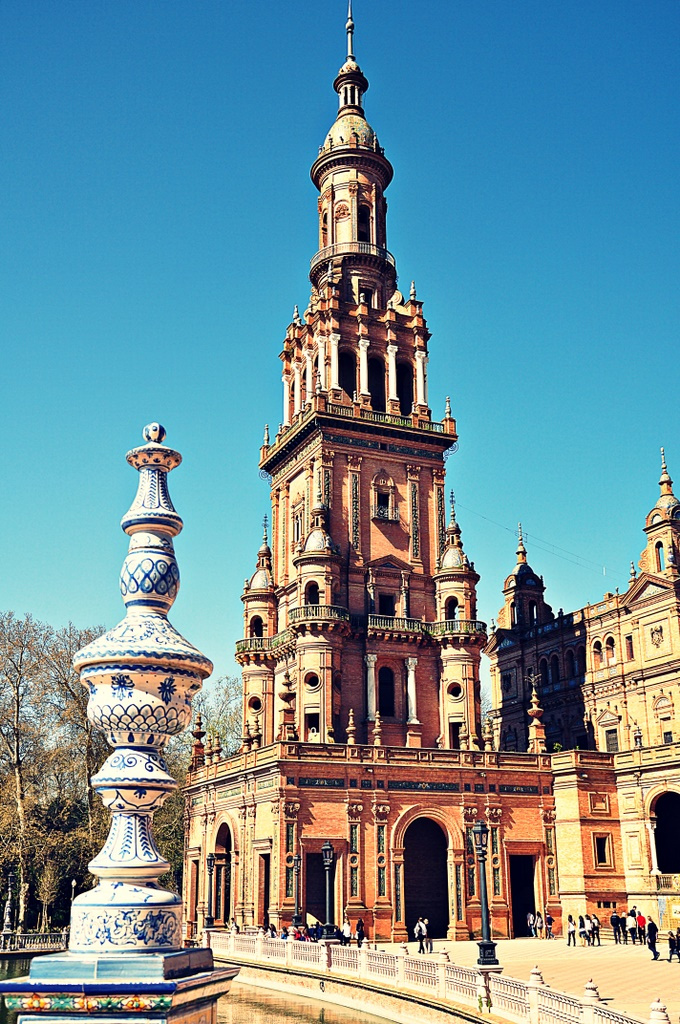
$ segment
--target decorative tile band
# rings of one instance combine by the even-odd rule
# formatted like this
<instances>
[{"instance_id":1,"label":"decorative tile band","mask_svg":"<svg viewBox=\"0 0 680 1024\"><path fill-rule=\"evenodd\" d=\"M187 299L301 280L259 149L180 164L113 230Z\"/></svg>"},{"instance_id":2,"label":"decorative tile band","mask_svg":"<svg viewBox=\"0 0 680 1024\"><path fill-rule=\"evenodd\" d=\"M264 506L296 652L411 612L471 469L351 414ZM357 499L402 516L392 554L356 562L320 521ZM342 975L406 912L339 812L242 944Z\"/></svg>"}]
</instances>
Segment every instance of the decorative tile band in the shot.
<instances>
[{"instance_id":1,"label":"decorative tile band","mask_svg":"<svg viewBox=\"0 0 680 1024\"><path fill-rule=\"evenodd\" d=\"M172 1005L172 995L141 995L135 994L115 996L108 996L47 994L43 995L34 992L26 995L4 995L5 1003L8 1010L37 1012L66 1011L88 1014L106 1012L145 1011L160 1011L169 1009Z\"/></svg>"}]
</instances>

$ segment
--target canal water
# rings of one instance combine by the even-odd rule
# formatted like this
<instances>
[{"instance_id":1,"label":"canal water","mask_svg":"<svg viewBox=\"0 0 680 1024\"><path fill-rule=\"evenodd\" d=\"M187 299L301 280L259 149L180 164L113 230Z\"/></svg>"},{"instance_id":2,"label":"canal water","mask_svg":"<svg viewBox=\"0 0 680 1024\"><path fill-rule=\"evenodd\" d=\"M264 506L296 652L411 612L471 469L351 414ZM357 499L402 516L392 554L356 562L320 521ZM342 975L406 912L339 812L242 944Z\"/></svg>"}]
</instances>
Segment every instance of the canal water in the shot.
<instances>
[{"instance_id":1,"label":"canal water","mask_svg":"<svg viewBox=\"0 0 680 1024\"><path fill-rule=\"evenodd\" d=\"M218 1024L385 1024L384 1019L305 997L297 998L260 988L250 987L235 980L228 996L218 1002ZM15 959L0 960L0 980L27 975L31 961ZM0 1024L15 1024L16 1014L5 1011L4 1004L0 999Z\"/></svg>"}]
</instances>

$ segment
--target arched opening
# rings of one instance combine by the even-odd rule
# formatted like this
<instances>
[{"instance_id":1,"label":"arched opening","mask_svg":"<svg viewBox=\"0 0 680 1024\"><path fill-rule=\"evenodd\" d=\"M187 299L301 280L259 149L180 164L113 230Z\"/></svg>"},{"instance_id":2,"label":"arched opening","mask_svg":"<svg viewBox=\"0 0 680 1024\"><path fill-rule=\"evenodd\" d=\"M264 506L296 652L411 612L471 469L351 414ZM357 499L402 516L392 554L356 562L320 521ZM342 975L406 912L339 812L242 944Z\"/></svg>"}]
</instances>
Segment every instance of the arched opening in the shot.
<instances>
[{"instance_id":1,"label":"arched opening","mask_svg":"<svg viewBox=\"0 0 680 1024\"><path fill-rule=\"evenodd\" d=\"M560 675L559 660L557 655L553 655L551 659L550 668L550 677L552 685L557 685L560 680Z\"/></svg>"},{"instance_id":2,"label":"arched opening","mask_svg":"<svg viewBox=\"0 0 680 1024\"><path fill-rule=\"evenodd\" d=\"M249 633L250 637L263 637L263 621L261 617L256 615L251 618L249 626Z\"/></svg>"},{"instance_id":3,"label":"arched opening","mask_svg":"<svg viewBox=\"0 0 680 1024\"><path fill-rule=\"evenodd\" d=\"M606 639L606 660L608 664L616 662L615 639L611 636Z\"/></svg>"},{"instance_id":4,"label":"arched opening","mask_svg":"<svg viewBox=\"0 0 680 1024\"><path fill-rule=\"evenodd\" d=\"M363 242L371 242L370 229L370 207L365 204L360 204L358 210L358 218L357 222L358 236L358 241Z\"/></svg>"},{"instance_id":5,"label":"arched opening","mask_svg":"<svg viewBox=\"0 0 680 1024\"><path fill-rule=\"evenodd\" d=\"M530 625L536 624L537 620L537 607L536 602L532 601L529 604L529 621Z\"/></svg>"},{"instance_id":6,"label":"arched opening","mask_svg":"<svg viewBox=\"0 0 680 1024\"><path fill-rule=\"evenodd\" d=\"M658 868L662 874L680 874L680 793L669 791L659 796L654 805L654 811L657 819L655 833L655 837Z\"/></svg>"},{"instance_id":7,"label":"arched opening","mask_svg":"<svg viewBox=\"0 0 680 1024\"><path fill-rule=\"evenodd\" d=\"M445 618L447 621L456 619L458 610L458 602L457 598L452 596L446 600L445 609Z\"/></svg>"},{"instance_id":8,"label":"arched opening","mask_svg":"<svg viewBox=\"0 0 680 1024\"><path fill-rule=\"evenodd\" d=\"M515 627L517 623L516 606L514 600L510 605L510 623L511 627Z\"/></svg>"},{"instance_id":9,"label":"arched opening","mask_svg":"<svg viewBox=\"0 0 680 1024\"><path fill-rule=\"evenodd\" d=\"M592 651L593 655L593 664L595 669L599 669L602 665L603 657L602 645L599 640L594 643Z\"/></svg>"},{"instance_id":10,"label":"arched opening","mask_svg":"<svg viewBox=\"0 0 680 1024\"><path fill-rule=\"evenodd\" d=\"M657 571L661 572L665 570L665 558L663 544L660 540L655 546L656 561L656 565Z\"/></svg>"},{"instance_id":11,"label":"arched opening","mask_svg":"<svg viewBox=\"0 0 680 1024\"><path fill-rule=\"evenodd\" d=\"M586 652L585 647L581 646L577 650L577 654L576 658L578 675L581 676L585 676L586 668Z\"/></svg>"},{"instance_id":12,"label":"arched opening","mask_svg":"<svg viewBox=\"0 0 680 1024\"><path fill-rule=\"evenodd\" d=\"M315 581L309 581L305 589L305 605L319 605L319 584Z\"/></svg>"},{"instance_id":13,"label":"arched opening","mask_svg":"<svg viewBox=\"0 0 680 1024\"><path fill-rule=\"evenodd\" d=\"M368 385L371 398L372 410L380 412L384 412L386 408L385 391L385 369L384 362L379 359L370 359L368 362Z\"/></svg>"},{"instance_id":14,"label":"arched opening","mask_svg":"<svg viewBox=\"0 0 680 1024\"><path fill-rule=\"evenodd\" d=\"M568 649L565 656L566 666L566 673L567 679L574 679L576 675L576 662L573 649Z\"/></svg>"},{"instance_id":15,"label":"arched opening","mask_svg":"<svg viewBox=\"0 0 680 1024\"><path fill-rule=\"evenodd\" d=\"M393 670L386 666L380 668L378 675L378 707L381 717L394 717L395 713L395 698L394 675Z\"/></svg>"},{"instance_id":16,"label":"arched opening","mask_svg":"<svg viewBox=\"0 0 680 1024\"><path fill-rule=\"evenodd\" d=\"M327 211L324 211L322 217L321 243L321 247L324 248L328 245L328 215Z\"/></svg>"},{"instance_id":17,"label":"arched opening","mask_svg":"<svg viewBox=\"0 0 680 1024\"><path fill-rule=\"evenodd\" d=\"M448 907L449 901L447 878L447 838L443 830L435 821L425 817L414 820L407 828L404 841L404 866L405 920L410 936L419 917L428 918L428 934L434 938L446 937L449 923Z\"/></svg>"},{"instance_id":18,"label":"arched opening","mask_svg":"<svg viewBox=\"0 0 680 1024\"><path fill-rule=\"evenodd\" d=\"M357 389L356 378L356 359L354 353L347 351L340 351L338 361L338 372L340 388L346 393L348 397L352 400Z\"/></svg>"},{"instance_id":19,"label":"arched opening","mask_svg":"<svg viewBox=\"0 0 680 1024\"><path fill-rule=\"evenodd\" d=\"M216 924L226 926L232 917L231 890L232 835L228 825L223 822L218 831L215 843L215 865L213 877L214 890L213 907L213 914Z\"/></svg>"},{"instance_id":20,"label":"arched opening","mask_svg":"<svg viewBox=\"0 0 680 1024\"><path fill-rule=\"evenodd\" d=\"M399 362L397 365L396 381L397 387L397 394L400 406L401 415L406 416L410 416L413 405L413 369L409 363Z\"/></svg>"},{"instance_id":21,"label":"arched opening","mask_svg":"<svg viewBox=\"0 0 680 1024\"><path fill-rule=\"evenodd\" d=\"M549 672L547 659L543 658L539 664L539 686L546 686L549 682Z\"/></svg>"}]
</instances>

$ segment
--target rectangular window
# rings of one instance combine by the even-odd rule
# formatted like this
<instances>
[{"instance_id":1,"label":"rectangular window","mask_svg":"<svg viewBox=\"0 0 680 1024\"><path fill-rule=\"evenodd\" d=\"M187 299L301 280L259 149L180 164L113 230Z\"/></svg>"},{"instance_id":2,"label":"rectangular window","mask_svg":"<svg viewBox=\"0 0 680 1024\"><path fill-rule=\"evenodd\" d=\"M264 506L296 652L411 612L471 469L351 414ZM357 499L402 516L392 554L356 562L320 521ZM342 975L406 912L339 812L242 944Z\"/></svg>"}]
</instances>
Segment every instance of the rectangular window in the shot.
<instances>
[{"instance_id":1,"label":"rectangular window","mask_svg":"<svg viewBox=\"0 0 680 1024\"><path fill-rule=\"evenodd\" d=\"M499 831L497 827L491 827L491 844L492 854L499 854L499 840L498 833Z\"/></svg>"},{"instance_id":2,"label":"rectangular window","mask_svg":"<svg viewBox=\"0 0 680 1024\"><path fill-rule=\"evenodd\" d=\"M663 741L664 744L668 744L673 743L673 735L672 731L668 729L664 722Z\"/></svg>"},{"instance_id":3,"label":"rectangular window","mask_svg":"<svg viewBox=\"0 0 680 1024\"><path fill-rule=\"evenodd\" d=\"M596 867L607 867L612 865L611 834L593 835L595 862Z\"/></svg>"},{"instance_id":4,"label":"rectangular window","mask_svg":"<svg viewBox=\"0 0 680 1024\"><path fill-rule=\"evenodd\" d=\"M377 492L376 499L376 514L378 518L388 519L389 517L390 508L389 493L381 492Z\"/></svg>"},{"instance_id":5,"label":"rectangular window","mask_svg":"<svg viewBox=\"0 0 680 1024\"><path fill-rule=\"evenodd\" d=\"M619 750L618 733L618 729L607 729L605 733L606 748L607 752L616 752Z\"/></svg>"},{"instance_id":6,"label":"rectangular window","mask_svg":"<svg viewBox=\"0 0 680 1024\"><path fill-rule=\"evenodd\" d=\"M358 853L358 824L350 824L350 853Z\"/></svg>"},{"instance_id":7,"label":"rectangular window","mask_svg":"<svg viewBox=\"0 0 680 1024\"><path fill-rule=\"evenodd\" d=\"M632 635L625 636L625 644L626 660L633 660L634 656L633 639Z\"/></svg>"},{"instance_id":8,"label":"rectangular window","mask_svg":"<svg viewBox=\"0 0 680 1024\"><path fill-rule=\"evenodd\" d=\"M294 846L294 827L293 823L286 823L286 852L293 852Z\"/></svg>"},{"instance_id":9,"label":"rectangular window","mask_svg":"<svg viewBox=\"0 0 680 1024\"><path fill-rule=\"evenodd\" d=\"M385 616L394 617L395 613L395 599L394 595L388 594L379 594L378 599L378 615Z\"/></svg>"},{"instance_id":10,"label":"rectangular window","mask_svg":"<svg viewBox=\"0 0 680 1024\"><path fill-rule=\"evenodd\" d=\"M493 896L501 896L501 886L500 867L493 867Z\"/></svg>"},{"instance_id":11,"label":"rectangular window","mask_svg":"<svg viewBox=\"0 0 680 1024\"><path fill-rule=\"evenodd\" d=\"M386 867L378 867L378 896L382 897L386 896Z\"/></svg>"},{"instance_id":12,"label":"rectangular window","mask_svg":"<svg viewBox=\"0 0 680 1024\"><path fill-rule=\"evenodd\" d=\"M377 829L377 848L379 854L385 852L385 825L379 825Z\"/></svg>"}]
</instances>

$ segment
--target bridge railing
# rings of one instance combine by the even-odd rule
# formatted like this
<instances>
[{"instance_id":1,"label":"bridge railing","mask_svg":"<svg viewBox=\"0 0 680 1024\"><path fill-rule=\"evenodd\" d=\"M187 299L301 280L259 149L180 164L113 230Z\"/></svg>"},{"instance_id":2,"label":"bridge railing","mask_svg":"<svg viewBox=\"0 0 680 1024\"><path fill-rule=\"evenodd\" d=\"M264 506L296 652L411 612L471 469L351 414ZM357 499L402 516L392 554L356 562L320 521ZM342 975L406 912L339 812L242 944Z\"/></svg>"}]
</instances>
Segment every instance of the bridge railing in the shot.
<instances>
[{"instance_id":1,"label":"bridge railing","mask_svg":"<svg viewBox=\"0 0 680 1024\"><path fill-rule=\"evenodd\" d=\"M49 932L36 932L0 933L0 951L13 952L25 951L29 953L40 951L57 951L66 949L68 942L68 932L65 930Z\"/></svg>"}]
</instances>

